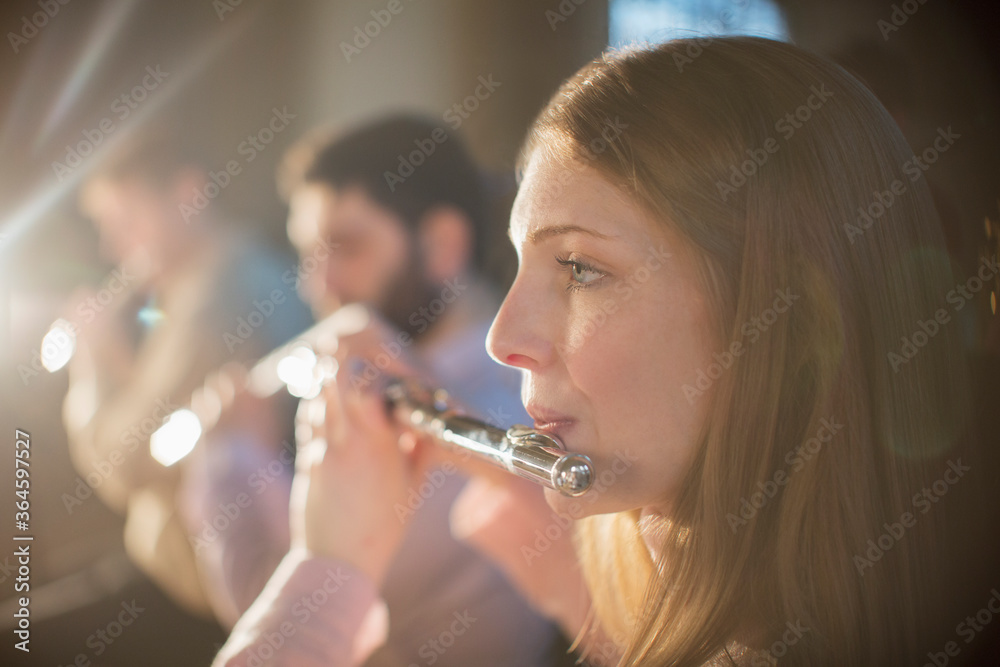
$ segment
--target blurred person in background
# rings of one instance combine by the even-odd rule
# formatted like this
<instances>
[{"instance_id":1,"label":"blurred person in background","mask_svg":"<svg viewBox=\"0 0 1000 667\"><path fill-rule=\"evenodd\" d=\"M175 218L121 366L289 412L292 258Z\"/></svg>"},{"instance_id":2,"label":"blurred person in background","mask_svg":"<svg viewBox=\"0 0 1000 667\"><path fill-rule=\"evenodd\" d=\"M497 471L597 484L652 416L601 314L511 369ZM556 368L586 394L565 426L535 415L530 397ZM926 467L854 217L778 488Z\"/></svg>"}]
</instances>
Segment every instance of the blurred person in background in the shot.
<instances>
[{"instance_id":1,"label":"blurred person in background","mask_svg":"<svg viewBox=\"0 0 1000 667\"><path fill-rule=\"evenodd\" d=\"M501 298L479 271L484 262L487 209L480 173L457 136L426 119L401 115L364 125L332 138L312 137L290 152L280 179L290 205L288 232L302 257L320 257L316 269L303 276L300 288L318 319L350 305L364 306L374 324L338 341L335 354L345 378L352 358L371 359L350 377L373 390L403 364L431 376L475 414L502 427L527 419L519 400L519 375L491 360L483 344ZM323 588L363 609L357 620L364 626L350 658L371 666L481 664L481 655L491 655L491 665L546 665L565 648L551 624L535 613L497 569L451 536L448 516L452 502L467 481L454 465L448 462L425 470L391 510L394 530L365 537L375 541L402 536L399 558L366 564L364 575L324 557L324 545L303 543L301 522L292 522L293 548L262 595L239 623L217 663L243 665L274 652L273 665L344 664L313 649L312 642L340 630L339 604L319 604L310 617L294 615L295 604ZM333 418L340 397L327 393L301 403L296 431L301 465L310 466L303 451L324 441L324 420ZM256 630L284 613L294 629L296 639L279 648ZM328 496L310 520L325 524L323 504L330 502L364 518L372 507L349 496ZM329 543L352 543L359 536L329 527ZM299 519L307 488L296 488L292 516ZM368 447L360 433L356 447ZM380 574L369 579L368 565Z\"/></svg>"},{"instance_id":2,"label":"blurred person in background","mask_svg":"<svg viewBox=\"0 0 1000 667\"><path fill-rule=\"evenodd\" d=\"M188 611L205 616L219 606L200 576L194 541L179 518L178 487L186 470L204 460L194 458L169 467L154 459L150 450L150 437L171 413L187 405L208 374L228 363L255 358L307 326L310 318L294 290L294 281L280 281L289 265L234 226L223 225L208 205L209 174L185 148L183 138L160 129L129 138L102 162L81 188L80 207L96 226L103 255L120 267L117 272L124 289L106 306L82 293L73 302L77 328L76 352L69 364L70 386L63 408L72 461L82 476L97 470L103 479L93 490L108 506L126 516L124 540L128 556L171 598ZM291 427L291 406L272 403L255 412L255 420L214 440L233 459L252 458L261 447L273 447ZM276 563L255 563L249 569L265 572L250 596L252 600ZM288 533L281 521L275 529L275 540ZM247 510L243 522L265 521ZM251 551L242 557L255 561L260 554ZM234 467L230 474L242 475L243 469ZM236 487L248 485L246 475Z\"/></svg>"}]
</instances>

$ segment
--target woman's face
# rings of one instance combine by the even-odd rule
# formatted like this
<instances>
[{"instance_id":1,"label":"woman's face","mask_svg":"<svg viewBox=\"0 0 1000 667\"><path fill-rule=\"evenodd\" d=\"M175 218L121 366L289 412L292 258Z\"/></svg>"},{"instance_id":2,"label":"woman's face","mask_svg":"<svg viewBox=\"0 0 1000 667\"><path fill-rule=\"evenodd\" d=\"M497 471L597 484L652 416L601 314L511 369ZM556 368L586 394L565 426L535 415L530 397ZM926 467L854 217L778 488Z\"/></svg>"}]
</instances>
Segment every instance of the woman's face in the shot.
<instances>
[{"instance_id":1,"label":"woman's face","mask_svg":"<svg viewBox=\"0 0 1000 667\"><path fill-rule=\"evenodd\" d=\"M490 330L487 345L494 359L522 370L522 399L537 428L559 435L568 450L591 456L598 474L593 489L576 500L546 490L549 505L574 517L646 507L667 511L677 494L702 428L711 389L689 403L683 385L694 386L699 369L707 369L718 344L709 322L709 305L702 292L691 252L664 224L653 220L591 167L554 160L537 151L529 163L512 210L509 232L519 258L518 274Z\"/></svg>"}]
</instances>

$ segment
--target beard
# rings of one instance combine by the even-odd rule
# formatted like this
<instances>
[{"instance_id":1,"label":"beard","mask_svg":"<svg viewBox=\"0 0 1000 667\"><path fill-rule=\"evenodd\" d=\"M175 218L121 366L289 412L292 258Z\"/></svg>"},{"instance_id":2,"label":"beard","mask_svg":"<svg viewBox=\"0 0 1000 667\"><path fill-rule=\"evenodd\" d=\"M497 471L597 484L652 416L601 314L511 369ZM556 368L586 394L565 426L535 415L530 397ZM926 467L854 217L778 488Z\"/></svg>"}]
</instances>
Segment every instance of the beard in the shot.
<instances>
[{"instance_id":1,"label":"beard","mask_svg":"<svg viewBox=\"0 0 1000 667\"><path fill-rule=\"evenodd\" d=\"M421 307L430 304L440 290L438 285L433 284L427 277L416 243L412 243L409 257L406 265L400 268L387 285L380 301L376 306L380 312L389 322L415 339L419 337L415 325L410 321L418 312Z\"/></svg>"}]
</instances>

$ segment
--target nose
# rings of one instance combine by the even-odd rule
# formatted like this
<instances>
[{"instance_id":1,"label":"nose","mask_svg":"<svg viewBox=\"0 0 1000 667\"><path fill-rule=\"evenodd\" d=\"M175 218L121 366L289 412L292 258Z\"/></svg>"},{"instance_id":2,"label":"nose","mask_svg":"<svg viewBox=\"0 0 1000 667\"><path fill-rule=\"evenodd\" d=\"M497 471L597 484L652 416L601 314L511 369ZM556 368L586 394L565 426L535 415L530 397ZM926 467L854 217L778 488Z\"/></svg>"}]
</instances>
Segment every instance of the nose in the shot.
<instances>
[{"instance_id":1,"label":"nose","mask_svg":"<svg viewBox=\"0 0 1000 667\"><path fill-rule=\"evenodd\" d=\"M537 370L550 363L553 356L553 347L550 337L546 335L546 317L551 317L552 309L545 309L541 289L533 290L519 271L492 324L487 336L486 345L490 356L501 364L531 371Z\"/></svg>"}]
</instances>

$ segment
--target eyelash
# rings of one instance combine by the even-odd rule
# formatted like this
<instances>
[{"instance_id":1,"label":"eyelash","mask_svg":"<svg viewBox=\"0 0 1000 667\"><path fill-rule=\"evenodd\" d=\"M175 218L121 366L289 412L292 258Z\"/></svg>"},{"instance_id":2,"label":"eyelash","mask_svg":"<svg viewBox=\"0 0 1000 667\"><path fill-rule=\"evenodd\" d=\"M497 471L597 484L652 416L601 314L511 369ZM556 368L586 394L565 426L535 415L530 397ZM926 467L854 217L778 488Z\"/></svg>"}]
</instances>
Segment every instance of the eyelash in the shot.
<instances>
[{"instance_id":1,"label":"eyelash","mask_svg":"<svg viewBox=\"0 0 1000 667\"><path fill-rule=\"evenodd\" d=\"M567 291L580 291L585 290L599 283L607 274L584 262L569 259L569 257L561 257L557 255L555 258L556 262L566 270L570 275L570 281L566 286ZM598 277L588 283L580 283L573 278L574 271L582 273L586 272L598 273Z\"/></svg>"}]
</instances>

